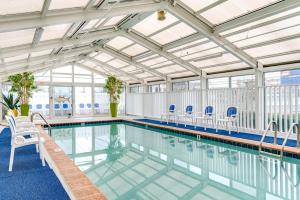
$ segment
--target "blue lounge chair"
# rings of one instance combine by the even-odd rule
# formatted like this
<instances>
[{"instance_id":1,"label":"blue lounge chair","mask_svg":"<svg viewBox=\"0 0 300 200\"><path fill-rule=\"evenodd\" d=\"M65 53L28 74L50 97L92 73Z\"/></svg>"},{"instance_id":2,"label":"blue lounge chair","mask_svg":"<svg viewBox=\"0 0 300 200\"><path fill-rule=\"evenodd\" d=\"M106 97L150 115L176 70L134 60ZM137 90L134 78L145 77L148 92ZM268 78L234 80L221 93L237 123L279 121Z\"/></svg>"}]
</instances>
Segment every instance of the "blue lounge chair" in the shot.
<instances>
[{"instance_id":1,"label":"blue lounge chair","mask_svg":"<svg viewBox=\"0 0 300 200\"><path fill-rule=\"evenodd\" d=\"M205 122L211 121L213 126L214 122L214 107L212 106L206 106L204 112L205 113L201 116L198 116L194 118L195 124L195 129L198 121L198 120L203 121L207 121ZM206 126L203 124L205 130L206 130Z\"/></svg>"},{"instance_id":2,"label":"blue lounge chair","mask_svg":"<svg viewBox=\"0 0 300 200\"><path fill-rule=\"evenodd\" d=\"M169 122L172 115L173 117L175 122L176 113L175 115L175 108L176 108L175 104L171 104L169 107L169 111L168 112L161 115L161 124L164 117L165 118L167 122L168 125Z\"/></svg>"},{"instance_id":3,"label":"blue lounge chair","mask_svg":"<svg viewBox=\"0 0 300 200\"><path fill-rule=\"evenodd\" d=\"M235 124L236 128L236 129L238 133L238 108L236 107L228 107L227 111L226 116L225 118L218 119L216 125L216 130L218 133L218 127L219 123L225 123L226 125L226 129L228 129L228 124L230 123L232 128ZM231 130L229 127L229 134L231 134Z\"/></svg>"},{"instance_id":4,"label":"blue lounge chair","mask_svg":"<svg viewBox=\"0 0 300 200\"><path fill-rule=\"evenodd\" d=\"M186 128L187 120L187 119L191 119L193 125L194 114L193 111L193 106L191 105L187 105L189 106L186 106L185 112L184 114L180 114L176 116L177 120L177 124L178 126L179 119L182 118L184 119L184 124Z\"/></svg>"}]
</instances>

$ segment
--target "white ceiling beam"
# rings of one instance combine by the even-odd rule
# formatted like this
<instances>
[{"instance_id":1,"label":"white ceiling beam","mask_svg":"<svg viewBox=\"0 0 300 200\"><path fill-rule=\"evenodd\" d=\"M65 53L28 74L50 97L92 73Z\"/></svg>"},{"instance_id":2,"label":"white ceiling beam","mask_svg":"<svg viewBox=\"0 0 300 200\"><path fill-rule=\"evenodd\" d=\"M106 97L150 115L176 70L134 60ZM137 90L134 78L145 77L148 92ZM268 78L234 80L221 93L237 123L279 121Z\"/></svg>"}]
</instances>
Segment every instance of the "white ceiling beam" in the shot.
<instances>
[{"instance_id":1,"label":"white ceiling beam","mask_svg":"<svg viewBox=\"0 0 300 200\"><path fill-rule=\"evenodd\" d=\"M132 74L130 74L124 71L120 71L119 69L107 64L100 61L94 58L87 56L83 58L86 60L88 60L96 64L97 66L108 69L114 72L115 73L120 75L124 75L133 79L134 80L135 80L141 83L145 83L145 81L143 79L139 78L136 76Z\"/></svg>"},{"instance_id":2,"label":"white ceiling beam","mask_svg":"<svg viewBox=\"0 0 300 200\"><path fill-rule=\"evenodd\" d=\"M37 45L33 46L30 44L22 45L11 47L9 47L1 49L0 58L12 57L15 56L23 54L28 53L36 52L46 50L63 47L75 45L79 45L94 42L92 41L114 37L120 34L119 32L112 29L108 29L110 30L105 30L89 33L86 34L81 37L79 36L76 38L60 40L52 40L40 42Z\"/></svg>"},{"instance_id":3,"label":"white ceiling beam","mask_svg":"<svg viewBox=\"0 0 300 200\"><path fill-rule=\"evenodd\" d=\"M109 17L132 14L133 13L140 13L154 11L163 8L166 3L164 2L155 2L152 0L139 0L141 1L126 2L118 4L111 9L109 8L93 9L89 9L85 10L79 9L73 10L69 12L65 10L48 11L47 16L43 17L35 13L26 15L21 15L5 16L1 16L0 23L0 32L4 32L35 28L53 25L61 24L70 23L95 19L99 19Z\"/></svg>"},{"instance_id":4,"label":"white ceiling beam","mask_svg":"<svg viewBox=\"0 0 300 200\"><path fill-rule=\"evenodd\" d=\"M108 47L105 47L105 46L101 49L100 50L113 56L114 57L119 59L123 61L128 63L129 64L145 71L151 74L159 77L165 80L167 79L166 75L163 74L144 65L136 62L134 61L130 58L120 53L115 51Z\"/></svg>"},{"instance_id":5,"label":"white ceiling beam","mask_svg":"<svg viewBox=\"0 0 300 200\"><path fill-rule=\"evenodd\" d=\"M221 24L219 25L214 28L215 32L217 33L231 29L259 20L263 19L264 18L272 16L285 11L293 9L300 6L300 1L298 0L284 0L266 7L237 18Z\"/></svg>"},{"instance_id":6,"label":"white ceiling beam","mask_svg":"<svg viewBox=\"0 0 300 200\"><path fill-rule=\"evenodd\" d=\"M205 23L203 22L197 17L185 9L183 8L178 4L169 4L168 9L171 12L181 19L208 38L230 53L234 55L251 66L251 67L256 68L257 64L257 61L253 58L227 40L223 38L219 35L213 32L213 29Z\"/></svg>"},{"instance_id":7,"label":"white ceiling beam","mask_svg":"<svg viewBox=\"0 0 300 200\"><path fill-rule=\"evenodd\" d=\"M110 75L108 74L107 74L94 68L88 66L83 64L84 63L80 63L76 62L75 65L76 65L87 70L98 74L104 77L106 77Z\"/></svg>"},{"instance_id":8,"label":"white ceiling beam","mask_svg":"<svg viewBox=\"0 0 300 200\"><path fill-rule=\"evenodd\" d=\"M51 0L44 0L43 7L42 8L41 15L42 17L46 16L51 2Z\"/></svg>"},{"instance_id":9,"label":"white ceiling beam","mask_svg":"<svg viewBox=\"0 0 300 200\"><path fill-rule=\"evenodd\" d=\"M124 37L126 37L130 39L156 53L163 57L164 57L173 62L190 71L196 74L201 76L202 74L201 70L189 63L179 58L172 54L162 50L161 47L148 40L137 34L133 31L129 30L126 34L126 32L124 32Z\"/></svg>"}]
</instances>

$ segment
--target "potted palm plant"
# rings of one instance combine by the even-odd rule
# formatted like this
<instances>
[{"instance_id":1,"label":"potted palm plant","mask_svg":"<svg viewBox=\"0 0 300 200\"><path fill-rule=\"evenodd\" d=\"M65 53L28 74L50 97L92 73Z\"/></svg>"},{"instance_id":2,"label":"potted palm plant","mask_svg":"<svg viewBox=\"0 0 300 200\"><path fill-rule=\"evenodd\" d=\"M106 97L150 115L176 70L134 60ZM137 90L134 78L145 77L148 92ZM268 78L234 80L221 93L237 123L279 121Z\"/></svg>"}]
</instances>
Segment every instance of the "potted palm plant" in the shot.
<instances>
[{"instance_id":1,"label":"potted palm plant","mask_svg":"<svg viewBox=\"0 0 300 200\"><path fill-rule=\"evenodd\" d=\"M9 76L8 79L12 82L12 86L10 90L10 92L15 92L18 96L20 99L21 116L28 116L29 112L29 99L32 95L33 91L37 88L34 81L34 75L30 72L23 72L25 73L21 73Z\"/></svg>"},{"instance_id":2,"label":"potted palm plant","mask_svg":"<svg viewBox=\"0 0 300 200\"><path fill-rule=\"evenodd\" d=\"M18 111L17 109L19 105L19 101L20 99L19 97L15 98L13 94L12 95L11 93L6 96L5 94L2 94L2 100L1 102L4 107L8 110L12 110L13 112L15 117L19 116L18 115Z\"/></svg>"},{"instance_id":3,"label":"potted palm plant","mask_svg":"<svg viewBox=\"0 0 300 200\"><path fill-rule=\"evenodd\" d=\"M105 84L105 88L108 93L110 97L110 106L111 116L113 117L117 117L117 112L118 104L120 99L120 95L122 91L123 84L121 80L118 79L114 76L108 76Z\"/></svg>"}]
</instances>

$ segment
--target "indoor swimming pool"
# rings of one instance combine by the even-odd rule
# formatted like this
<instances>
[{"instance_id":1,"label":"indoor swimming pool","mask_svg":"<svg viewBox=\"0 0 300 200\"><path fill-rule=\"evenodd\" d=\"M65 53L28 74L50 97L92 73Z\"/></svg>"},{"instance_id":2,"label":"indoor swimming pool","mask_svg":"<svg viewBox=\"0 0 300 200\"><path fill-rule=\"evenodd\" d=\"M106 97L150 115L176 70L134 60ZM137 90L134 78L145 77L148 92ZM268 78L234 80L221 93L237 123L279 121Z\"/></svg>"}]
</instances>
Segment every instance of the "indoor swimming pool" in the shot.
<instances>
[{"instance_id":1,"label":"indoor swimming pool","mask_svg":"<svg viewBox=\"0 0 300 200\"><path fill-rule=\"evenodd\" d=\"M109 199L170 199L218 200L257 199L261 200L300 199L300 160L291 158L284 158L283 161L269 157L257 155L259 151L203 139L197 141L195 137L185 136L169 131L146 127L129 123L115 123L63 126L59 126L52 129L52 136L55 141L74 162L104 194Z\"/></svg>"}]
</instances>

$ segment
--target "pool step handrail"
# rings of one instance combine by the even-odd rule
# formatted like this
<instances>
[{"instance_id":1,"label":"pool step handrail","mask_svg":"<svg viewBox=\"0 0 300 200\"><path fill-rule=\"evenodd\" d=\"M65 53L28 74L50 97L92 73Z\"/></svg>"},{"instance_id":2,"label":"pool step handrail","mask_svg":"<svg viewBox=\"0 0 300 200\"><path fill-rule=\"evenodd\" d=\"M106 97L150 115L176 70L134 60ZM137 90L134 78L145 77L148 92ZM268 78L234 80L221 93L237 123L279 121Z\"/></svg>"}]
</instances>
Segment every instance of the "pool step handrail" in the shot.
<instances>
[{"instance_id":1,"label":"pool step handrail","mask_svg":"<svg viewBox=\"0 0 300 200\"><path fill-rule=\"evenodd\" d=\"M259 152L262 152L262 145L267 134L271 127L274 132L274 144L277 145L277 139L278 127L276 122L275 121L271 121L268 125L267 128L263 134L263 135L260 141L259 148Z\"/></svg>"},{"instance_id":2,"label":"pool step handrail","mask_svg":"<svg viewBox=\"0 0 300 200\"><path fill-rule=\"evenodd\" d=\"M295 173L297 173L296 178L296 183L294 183L293 179L288 173L286 168L283 164L282 162L281 164L281 168L287 178L292 186L295 187L297 187L300 183L300 175L298 171ZM299 167L298 165L297 168Z\"/></svg>"},{"instance_id":3,"label":"pool step handrail","mask_svg":"<svg viewBox=\"0 0 300 200\"><path fill-rule=\"evenodd\" d=\"M296 147L299 148L300 146L300 128L298 123L292 123L287 134L285 135L284 140L281 146L281 156L283 156L283 152L284 148L286 145L288 139L293 132L294 127L296 127L297 134Z\"/></svg>"},{"instance_id":4,"label":"pool step handrail","mask_svg":"<svg viewBox=\"0 0 300 200\"><path fill-rule=\"evenodd\" d=\"M51 137L51 127L52 129L51 125L50 125L42 114L38 112L33 112L31 115L31 122L33 122L35 114L36 115L40 116L40 118L44 121L48 128L48 132Z\"/></svg>"},{"instance_id":5,"label":"pool step handrail","mask_svg":"<svg viewBox=\"0 0 300 200\"><path fill-rule=\"evenodd\" d=\"M281 166L281 160L280 160L276 158L271 158L267 156L265 156L265 158L270 159L275 163L274 165L275 169L275 173L273 174L269 171L267 166L264 165L267 163L267 160L263 160L261 156L259 156L259 159L260 165L265 172L270 178L274 180L276 179L278 175L278 169L280 164ZM276 154L271 154L271 153L269 154L276 157Z\"/></svg>"}]
</instances>

